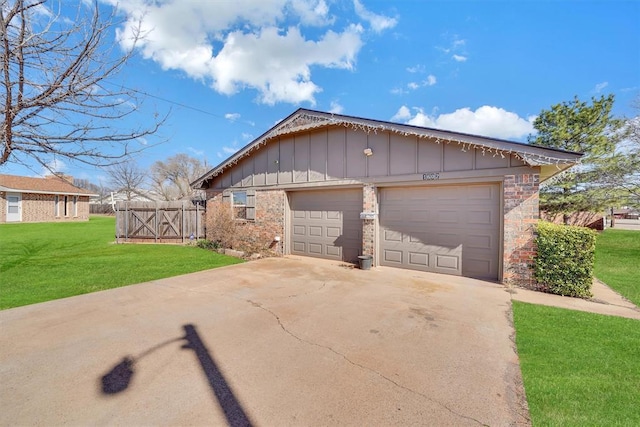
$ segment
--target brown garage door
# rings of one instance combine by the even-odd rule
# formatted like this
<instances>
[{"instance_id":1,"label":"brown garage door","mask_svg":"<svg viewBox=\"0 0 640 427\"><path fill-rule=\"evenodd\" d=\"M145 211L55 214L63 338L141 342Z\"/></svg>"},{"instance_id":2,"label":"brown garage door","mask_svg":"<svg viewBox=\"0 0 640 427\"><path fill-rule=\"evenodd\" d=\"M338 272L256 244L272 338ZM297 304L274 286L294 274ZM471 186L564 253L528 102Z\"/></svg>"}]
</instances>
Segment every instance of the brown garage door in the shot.
<instances>
[{"instance_id":1,"label":"brown garage door","mask_svg":"<svg viewBox=\"0 0 640 427\"><path fill-rule=\"evenodd\" d=\"M381 265L481 278L498 279L500 236L500 187L496 184L483 185L393 188L380 189L380 233Z\"/></svg>"},{"instance_id":2,"label":"brown garage door","mask_svg":"<svg viewBox=\"0 0 640 427\"><path fill-rule=\"evenodd\" d=\"M357 262L357 256L361 254L362 236L362 222L359 217L362 207L362 189L351 189L347 190L291 192L291 253L294 254L353 262Z\"/></svg>"}]
</instances>

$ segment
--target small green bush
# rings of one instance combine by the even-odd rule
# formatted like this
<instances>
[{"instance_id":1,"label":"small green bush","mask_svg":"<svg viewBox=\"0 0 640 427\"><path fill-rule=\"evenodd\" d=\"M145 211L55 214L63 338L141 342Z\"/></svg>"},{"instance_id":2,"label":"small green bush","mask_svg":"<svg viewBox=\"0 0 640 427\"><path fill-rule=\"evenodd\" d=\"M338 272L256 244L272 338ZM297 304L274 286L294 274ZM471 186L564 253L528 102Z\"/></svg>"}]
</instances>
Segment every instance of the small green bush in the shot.
<instances>
[{"instance_id":1,"label":"small green bush","mask_svg":"<svg viewBox=\"0 0 640 427\"><path fill-rule=\"evenodd\" d=\"M212 241L205 239L200 239L196 242L196 246L203 249L212 250L217 250L220 246L218 242Z\"/></svg>"},{"instance_id":2,"label":"small green bush","mask_svg":"<svg viewBox=\"0 0 640 427\"><path fill-rule=\"evenodd\" d=\"M541 221L538 225L536 243L538 248L534 268L536 280L548 289L550 293L567 296L587 298L593 296L590 291L593 279L593 275L596 233L592 230L583 227L559 225Z\"/></svg>"}]
</instances>

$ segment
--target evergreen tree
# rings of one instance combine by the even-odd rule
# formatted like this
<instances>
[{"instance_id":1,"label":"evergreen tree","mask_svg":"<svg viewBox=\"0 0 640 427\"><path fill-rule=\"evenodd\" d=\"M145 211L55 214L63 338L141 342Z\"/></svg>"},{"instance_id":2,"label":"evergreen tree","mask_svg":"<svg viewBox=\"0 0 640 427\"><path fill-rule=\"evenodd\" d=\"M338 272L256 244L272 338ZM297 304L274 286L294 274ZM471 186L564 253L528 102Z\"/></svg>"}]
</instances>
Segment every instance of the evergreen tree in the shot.
<instances>
[{"instance_id":1,"label":"evergreen tree","mask_svg":"<svg viewBox=\"0 0 640 427\"><path fill-rule=\"evenodd\" d=\"M529 143L541 146L583 153L583 157L580 164L560 174L543 184L540 193L540 208L552 214L562 213L567 224L570 213L581 211L601 212L608 207L621 205L628 200L628 191L624 190L625 178L633 173L632 166L627 160L631 152L620 145L629 134L624 120L613 117L611 113L614 102L614 95L592 98L591 104L581 101L576 97L571 101L553 105L550 110L543 110L533 123L538 133L529 137Z\"/></svg>"}]
</instances>

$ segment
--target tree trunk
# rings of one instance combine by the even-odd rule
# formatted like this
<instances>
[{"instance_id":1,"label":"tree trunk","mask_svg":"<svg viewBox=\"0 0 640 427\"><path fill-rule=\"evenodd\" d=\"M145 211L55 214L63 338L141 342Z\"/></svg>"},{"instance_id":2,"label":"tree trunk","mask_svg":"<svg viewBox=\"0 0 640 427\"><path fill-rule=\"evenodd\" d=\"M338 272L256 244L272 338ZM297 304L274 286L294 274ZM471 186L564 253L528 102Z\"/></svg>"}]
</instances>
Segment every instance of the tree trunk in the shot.
<instances>
[{"instance_id":1,"label":"tree trunk","mask_svg":"<svg viewBox=\"0 0 640 427\"><path fill-rule=\"evenodd\" d=\"M611 206L610 213L610 228L614 228L615 226L614 208L612 207Z\"/></svg>"}]
</instances>

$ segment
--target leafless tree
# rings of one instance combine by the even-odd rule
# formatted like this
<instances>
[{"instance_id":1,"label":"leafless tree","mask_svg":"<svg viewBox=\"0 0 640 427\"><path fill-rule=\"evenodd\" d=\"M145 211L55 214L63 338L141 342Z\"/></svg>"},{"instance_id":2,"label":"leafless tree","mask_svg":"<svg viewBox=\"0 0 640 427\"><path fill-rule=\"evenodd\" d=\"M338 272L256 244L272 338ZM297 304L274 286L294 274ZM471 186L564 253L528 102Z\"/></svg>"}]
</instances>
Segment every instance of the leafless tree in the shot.
<instances>
[{"instance_id":1,"label":"leafless tree","mask_svg":"<svg viewBox=\"0 0 640 427\"><path fill-rule=\"evenodd\" d=\"M190 183L207 172L208 168L206 161L201 161L186 154L180 153L168 158L166 161L157 161L151 167L151 177L153 189L166 200L178 200L199 198L203 198L202 190L195 190L190 187Z\"/></svg>"},{"instance_id":2,"label":"leafless tree","mask_svg":"<svg viewBox=\"0 0 640 427\"><path fill-rule=\"evenodd\" d=\"M136 162L132 160L118 163L106 168L110 178L110 184L114 191L120 191L124 192L128 201L132 200L136 194L140 194L140 191L145 183L147 178L147 172L138 166Z\"/></svg>"},{"instance_id":3,"label":"leafless tree","mask_svg":"<svg viewBox=\"0 0 640 427\"><path fill-rule=\"evenodd\" d=\"M143 116L139 94L112 81L132 57L136 40L130 40L128 51L121 51L111 33L117 22L113 12L103 16L102 11L107 8L95 2L58 0L0 0L0 78L4 91L0 92L0 113L2 117L0 152L0 166L8 162L27 164L33 160L44 166L57 159L64 158L96 166L112 165L145 147L145 138L155 133L166 117L153 113L147 117ZM134 119L145 124L125 125Z\"/></svg>"}]
</instances>

